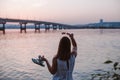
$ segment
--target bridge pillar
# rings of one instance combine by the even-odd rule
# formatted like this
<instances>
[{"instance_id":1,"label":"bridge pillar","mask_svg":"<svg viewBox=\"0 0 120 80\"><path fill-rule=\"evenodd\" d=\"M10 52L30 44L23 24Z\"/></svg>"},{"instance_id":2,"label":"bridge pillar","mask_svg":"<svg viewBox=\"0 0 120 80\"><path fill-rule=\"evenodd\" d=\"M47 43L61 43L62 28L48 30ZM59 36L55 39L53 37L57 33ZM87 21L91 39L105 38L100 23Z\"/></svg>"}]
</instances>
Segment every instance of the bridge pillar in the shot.
<instances>
[{"instance_id":1,"label":"bridge pillar","mask_svg":"<svg viewBox=\"0 0 120 80\"><path fill-rule=\"evenodd\" d=\"M59 30L63 29L62 28L61 24L60 26L59 24Z\"/></svg>"},{"instance_id":2,"label":"bridge pillar","mask_svg":"<svg viewBox=\"0 0 120 80\"><path fill-rule=\"evenodd\" d=\"M53 25L53 30L57 30L57 26L55 25Z\"/></svg>"},{"instance_id":3,"label":"bridge pillar","mask_svg":"<svg viewBox=\"0 0 120 80\"><path fill-rule=\"evenodd\" d=\"M3 22L0 22L1 25L2 23L2 27L0 27L0 31L3 31L3 34L5 34L5 26L6 22L5 21L1 21Z\"/></svg>"},{"instance_id":4,"label":"bridge pillar","mask_svg":"<svg viewBox=\"0 0 120 80\"><path fill-rule=\"evenodd\" d=\"M3 23L3 34L5 34L5 23Z\"/></svg>"},{"instance_id":5,"label":"bridge pillar","mask_svg":"<svg viewBox=\"0 0 120 80\"><path fill-rule=\"evenodd\" d=\"M35 34L37 31L38 30L40 34L40 24L36 24L35 22Z\"/></svg>"},{"instance_id":6,"label":"bridge pillar","mask_svg":"<svg viewBox=\"0 0 120 80\"><path fill-rule=\"evenodd\" d=\"M66 27L64 26L61 28L66 29Z\"/></svg>"},{"instance_id":7,"label":"bridge pillar","mask_svg":"<svg viewBox=\"0 0 120 80\"><path fill-rule=\"evenodd\" d=\"M45 24L45 32L49 31L50 30L50 26Z\"/></svg>"},{"instance_id":8,"label":"bridge pillar","mask_svg":"<svg viewBox=\"0 0 120 80\"><path fill-rule=\"evenodd\" d=\"M26 24L28 23L24 22L20 22L20 33L22 33L23 29L26 34Z\"/></svg>"}]
</instances>

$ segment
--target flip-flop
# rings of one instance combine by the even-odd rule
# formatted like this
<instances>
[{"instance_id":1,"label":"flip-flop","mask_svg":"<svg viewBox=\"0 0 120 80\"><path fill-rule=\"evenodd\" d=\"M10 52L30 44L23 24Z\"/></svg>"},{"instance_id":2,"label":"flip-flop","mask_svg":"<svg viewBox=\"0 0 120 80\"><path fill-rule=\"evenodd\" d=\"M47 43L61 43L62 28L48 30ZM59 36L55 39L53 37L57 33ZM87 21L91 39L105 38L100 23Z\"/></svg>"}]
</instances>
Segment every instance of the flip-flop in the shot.
<instances>
[{"instance_id":1,"label":"flip-flop","mask_svg":"<svg viewBox=\"0 0 120 80\"><path fill-rule=\"evenodd\" d=\"M46 65L44 65L42 60L32 58L32 61L36 64L40 65L40 66L44 67Z\"/></svg>"}]
</instances>

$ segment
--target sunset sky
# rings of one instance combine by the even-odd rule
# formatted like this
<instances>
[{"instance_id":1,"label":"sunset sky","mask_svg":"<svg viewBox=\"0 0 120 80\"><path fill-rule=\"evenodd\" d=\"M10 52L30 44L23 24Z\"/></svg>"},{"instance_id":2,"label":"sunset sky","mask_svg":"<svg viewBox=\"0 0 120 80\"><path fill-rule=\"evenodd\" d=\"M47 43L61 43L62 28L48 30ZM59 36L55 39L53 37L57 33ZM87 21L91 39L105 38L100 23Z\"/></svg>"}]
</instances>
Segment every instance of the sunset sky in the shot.
<instances>
[{"instance_id":1,"label":"sunset sky","mask_svg":"<svg viewBox=\"0 0 120 80\"><path fill-rule=\"evenodd\" d=\"M104 21L109 21L107 22L114 21L119 21L120 23L120 0L0 0L0 17L5 18L11 18L28 19L32 19L45 21L56 22L68 24L82 24L98 22L100 19L104 19Z\"/></svg>"}]
</instances>

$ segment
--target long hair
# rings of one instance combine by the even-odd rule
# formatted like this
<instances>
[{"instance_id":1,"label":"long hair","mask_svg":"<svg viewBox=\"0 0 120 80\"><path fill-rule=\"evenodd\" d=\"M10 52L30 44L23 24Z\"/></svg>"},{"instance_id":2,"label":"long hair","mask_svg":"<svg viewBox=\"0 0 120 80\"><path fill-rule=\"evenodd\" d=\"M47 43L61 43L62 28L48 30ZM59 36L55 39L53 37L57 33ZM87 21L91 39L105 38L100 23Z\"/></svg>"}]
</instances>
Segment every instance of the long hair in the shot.
<instances>
[{"instance_id":1,"label":"long hair","mask_svg":"<svg viewBox=\"0 0 120 80\"><path fill-rule=\"evenodd\" d=\"M56 57L60 59L61 60L68 60L70 58L71 48L71 43L69 38L65 36L63 37L62 38L60 41L57 54Z\"/></svg>"}]
</instances>

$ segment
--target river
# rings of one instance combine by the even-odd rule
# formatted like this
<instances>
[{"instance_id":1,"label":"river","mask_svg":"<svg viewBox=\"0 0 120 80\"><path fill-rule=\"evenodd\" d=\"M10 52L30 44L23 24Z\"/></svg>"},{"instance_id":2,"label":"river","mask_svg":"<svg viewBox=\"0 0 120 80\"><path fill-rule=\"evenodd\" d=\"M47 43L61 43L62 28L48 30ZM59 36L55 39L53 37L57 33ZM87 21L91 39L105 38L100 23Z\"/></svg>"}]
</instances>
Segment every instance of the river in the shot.
<instances>
[{"instance_id":1,"label":"river","mask_svg":"<svg viewBox=\"0 0 120 80\"><path fill-rule=\"evenodd\" d=\"M91 78L91 73L93 73L98 70L107 70L111 69L111 66L103 64L106 60L111 60L115 62L116 61L120 61L120 29L79 29L73 30L75 29L65 30L61 30L45 32L42 29L40 33L34 33L34 30L27 30L27 33L23 33L21 34L18 29L12 29L14 30L8 29L7 28L5 36L1 33L3 32L0 32L0 80L51 80L52 78L52 76L48 71L46 64L45 63L45 67L42 67L33 63L30 58L34 58L38 56L39 55L43 55L48 58L51 64L52 58L57 52L58 46L60 40L63 35L61 35L61 32L69 32L74 33L75 38L78 46L78 55L76 59L75 68L74 66L73 76L74 80L90 80Z\"/></svg>"}]
</instances>

